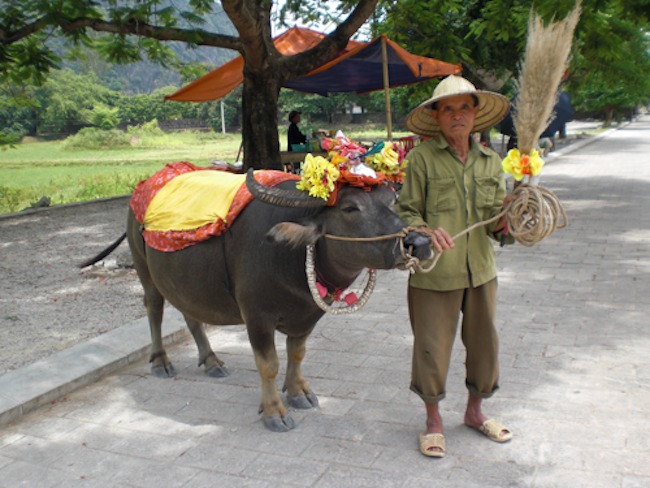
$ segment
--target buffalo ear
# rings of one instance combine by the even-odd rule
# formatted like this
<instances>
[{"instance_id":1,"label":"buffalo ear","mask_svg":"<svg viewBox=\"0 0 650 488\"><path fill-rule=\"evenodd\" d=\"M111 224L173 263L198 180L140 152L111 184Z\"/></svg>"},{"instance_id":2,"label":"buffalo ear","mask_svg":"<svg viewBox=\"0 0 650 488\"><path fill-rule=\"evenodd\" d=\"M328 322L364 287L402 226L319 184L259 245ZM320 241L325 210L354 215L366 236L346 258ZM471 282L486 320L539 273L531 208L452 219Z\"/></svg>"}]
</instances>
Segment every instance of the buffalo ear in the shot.
<instances>
[{"instance_id":1,"label":"buffalo ear","mask_svg":"<svg viewBox=\"0 0 650 488\"><path fill-rule=\"evenodd\" d=\"M267 234L268 239L276 243L285 244L293 248L296 248L308 245L313 244L322 236L323 232L322 227L313 223L305 225L291 222L282 222L272 227Z\"/></svg>"}]
</instances>

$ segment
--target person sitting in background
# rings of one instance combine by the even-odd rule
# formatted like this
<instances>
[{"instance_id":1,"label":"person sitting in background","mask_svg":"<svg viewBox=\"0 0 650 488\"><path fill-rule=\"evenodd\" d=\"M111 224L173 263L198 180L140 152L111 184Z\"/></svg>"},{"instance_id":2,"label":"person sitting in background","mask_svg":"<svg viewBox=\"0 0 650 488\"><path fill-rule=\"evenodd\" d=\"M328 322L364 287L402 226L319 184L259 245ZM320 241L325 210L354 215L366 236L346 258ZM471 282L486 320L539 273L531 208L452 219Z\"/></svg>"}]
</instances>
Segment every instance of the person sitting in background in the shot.
<instances>
[{"instance_id":1,"label":"person sitting in background","mask_svg":"<svg viewBox=\"0 0 650 488\"><path fill-rule=\"evenodd\" d=\"M306 135L303 134L298 127L301 119L301 113L294 110L290 112L288 119L290 123L288 130L288 151L292 151L292 145L297 144L302 144L306 143L307 139Z\"/></svg>"}]
</instances>

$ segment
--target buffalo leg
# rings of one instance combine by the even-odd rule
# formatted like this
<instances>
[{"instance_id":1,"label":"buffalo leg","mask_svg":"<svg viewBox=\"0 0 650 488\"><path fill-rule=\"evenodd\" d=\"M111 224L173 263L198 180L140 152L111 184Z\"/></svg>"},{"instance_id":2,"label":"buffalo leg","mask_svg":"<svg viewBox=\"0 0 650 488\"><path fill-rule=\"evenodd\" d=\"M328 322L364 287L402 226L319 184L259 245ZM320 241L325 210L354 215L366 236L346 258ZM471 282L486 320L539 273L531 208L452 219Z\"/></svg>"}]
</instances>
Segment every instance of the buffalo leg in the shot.
<instances>
[{"instance_id":1,"label":"buffalo leg","mask_svg":"<svg viewBox=\"0 0 650 488\"><path fill-rule=\"evenodd\" d=\"M265 426L270 430L276 432L285 432L294 428L295 424L292 418L288 413L277 390L275 382L279 369L279 361L275 347L273 330L269 333L258 333L251 334L251 328L249 328L249 337L254 353L256 365L261 378L262 394L260 409Z\"/></svg>"},{"instance_id":2,"label":"buffalo leg","mask_svg":"<svg viewBox=\"0 0 650 488\"><path fill-rule=\"evenodd\" d=\"M212 349L206 334L202 323L184 315L187 325L193 336L199 352L199 361L198 366L204 365L206 375L213 377L224 377L229 375L228 369L224 367L224 362L219 359Z\"/></svg>"},{"instance_id":3,"label":"buffalo leg","mask_svg":"<svg viewBox=\"0 0 650 488\"><path fill-rule=\"evenodd\" d=\"M133 213L129 212L127 228L127 236L129 247L131 251L135 268L144 291L144 303L146 308L152 342L150 359L152 375L159 377L170 377L175 376L176 372L164 349L162 338L162 324L165 299L154 284L149 271L145 253L145 244L140 231L140 225L135 219Z\"/></svg>"},{"instance_id":4,"label":"buffalo leg","mask_svg":"<svg viewBox=\"0 0 650 488\"><path fill-rule=\"evenodd\" d=\"M286 376L283 391L286 391L286 396L288 404L293 407L299 409L307 409L318 406L318 399L315 393L312 391L302 375L301 366L306 350L306 345L307 335L300 337L292 337L288 336L286 342L288 359Z\"/></svg>"},{"instance_id":5,"label":"buffalo leg","mask_svg":"<svg viewBox=\"0 0 650 488\"><path fill-rule=\"evenodd\" d=\"M150 359L152 375L163 378L176 376L176 372L165 351L162 339L162 325L164 305L164 298L153 285L150 281L147 285L140 275L145 291L145 302L152 340L151 355Z\"/></svg>"}]
</instances>

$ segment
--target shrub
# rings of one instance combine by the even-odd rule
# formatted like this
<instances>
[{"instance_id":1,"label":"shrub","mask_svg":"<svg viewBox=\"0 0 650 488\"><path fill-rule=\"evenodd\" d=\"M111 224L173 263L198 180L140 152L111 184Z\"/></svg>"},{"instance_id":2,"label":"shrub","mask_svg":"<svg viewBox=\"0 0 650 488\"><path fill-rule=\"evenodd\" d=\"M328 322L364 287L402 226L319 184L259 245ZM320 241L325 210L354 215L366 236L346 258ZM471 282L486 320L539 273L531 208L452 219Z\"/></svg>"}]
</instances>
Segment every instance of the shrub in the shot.
<instances>
[{"instance_id":1,"label":"shrub","mask_svg":"<svg viewBox=\"0 0 650 488\"><path fill-rule=\"evenodd\" d=\"M165 134L159 127L157 119L154 119L149 122L144 123L140 125L134 126L129 126L127 129L128 134L139 137L146 136L160 136Z\"/></svg>"},{"instance_id":2,"label":"shrub","mask_svg":"<svg viewBox=\"0 0 650 488\"><path fill-rule=\"evenodd\" d=\"M27 199L31 197L26 195L29 191L4 186L0 186L0 213L4 213L15 212L19 210L21 204Z\"/></svg>"},{"instance_id":3,"label":"shrub","mask_svg":"<svg viewBox=\"0 0 650 488\"><path fill-rule=\"evenodd\" d=\"M115 107L110 107L102 103L98 103L93 108L93 109L84 113L85 119L88 123L101 129L107 130L115 128L120 122L118 114L119 113L119 109Z\"/></svg>"},{"instance_id":4,"label":"shrub","mask_svg":"<svg viewBox=\"0 0 650 488\"><path fill-rule=\"evenodd\" d=\"M104 149L130 147L131 142L131 135L116 129L107 130L103 130L91 127L82 129L76 134L67 138L64 142L64 148L73 150L76 149Z\"/></svg>"},{"instance_id":5,"label":"shrub","mask_svg":"<svg viewBox=\"0 0 650 488\"><path fill-rule=\"evenodd\" d=\"M122 174L117 173L110 175L97 176L79 179L77 190L75 194L70 199L70 201L84 201L107 197L132 193L137 183L149 177L150 173L144 173L135 175L131 174Z\"/></svg>"}]
</instances>

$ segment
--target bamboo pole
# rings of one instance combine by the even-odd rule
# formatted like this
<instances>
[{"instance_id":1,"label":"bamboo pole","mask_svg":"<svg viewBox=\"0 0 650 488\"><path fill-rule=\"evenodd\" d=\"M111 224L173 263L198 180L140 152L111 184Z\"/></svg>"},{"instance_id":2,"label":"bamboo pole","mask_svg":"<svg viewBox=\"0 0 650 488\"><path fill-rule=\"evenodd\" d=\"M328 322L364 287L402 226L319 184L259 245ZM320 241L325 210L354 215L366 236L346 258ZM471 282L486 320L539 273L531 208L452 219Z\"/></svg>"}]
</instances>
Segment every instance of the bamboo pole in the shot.
<instances>
[{"instance_id":1,"label":"bamboo pole","mask_svg":"<svg viewBox=\"0 0 650 488\"><path fill-rule=\"evenodd\" d=\"M387 137L387 141L392 141L392 117L390 103L390 91L389 93L390 86L388 69L388 65L386 41L386 36L382 34L381 36L382 58L382 65L384 89L386 113Z\"/></svg>"}]
</instances>

